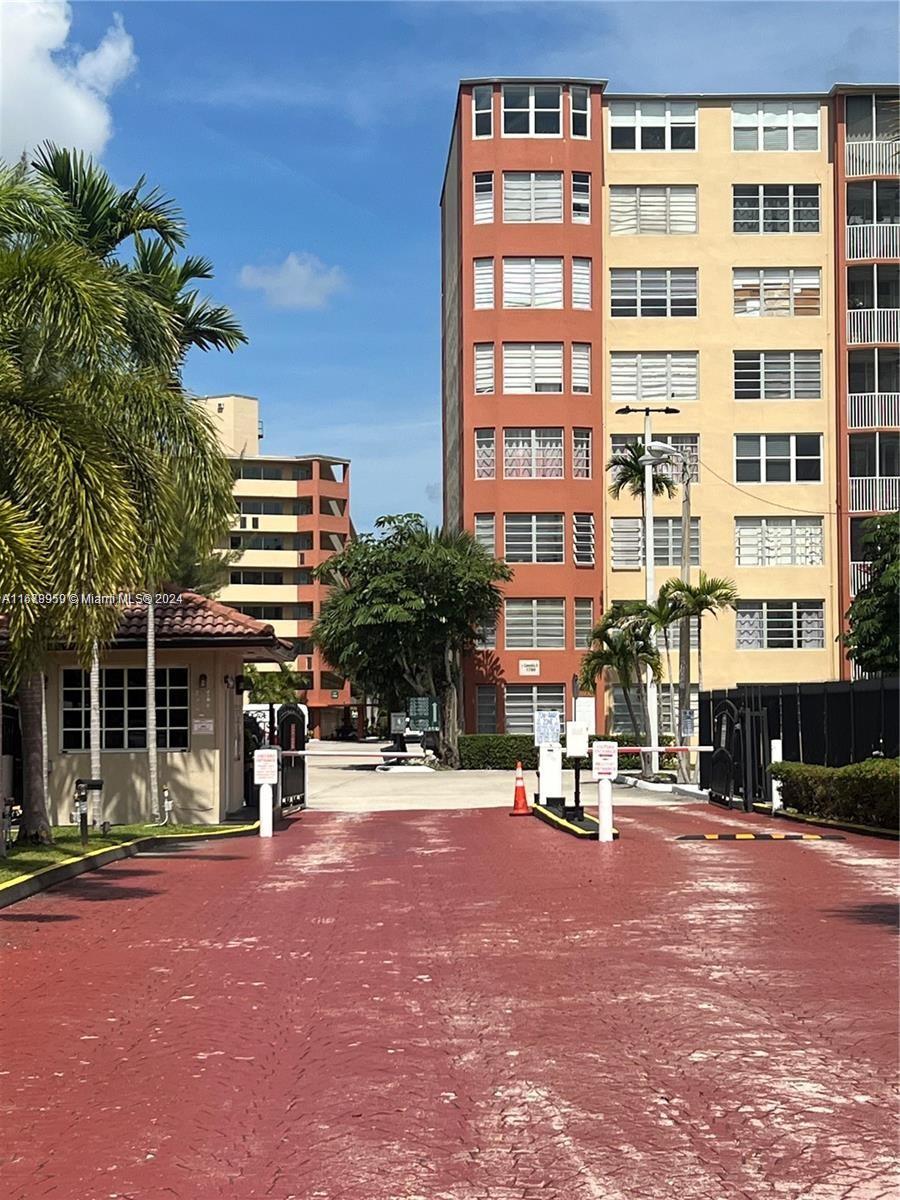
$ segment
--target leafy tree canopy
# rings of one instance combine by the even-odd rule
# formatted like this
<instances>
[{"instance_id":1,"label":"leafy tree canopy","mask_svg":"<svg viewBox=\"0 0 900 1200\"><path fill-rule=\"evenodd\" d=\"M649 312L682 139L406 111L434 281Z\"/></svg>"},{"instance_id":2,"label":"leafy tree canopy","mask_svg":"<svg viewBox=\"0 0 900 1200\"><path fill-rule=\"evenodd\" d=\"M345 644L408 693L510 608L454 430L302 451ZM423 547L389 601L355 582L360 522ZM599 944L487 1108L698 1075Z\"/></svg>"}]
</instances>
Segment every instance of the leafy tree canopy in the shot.
<instances>
[{"instance_id":1,"label":"leafy tree canopy","mask_svg":"<svg viewBox=\"0 0 900 1200\"><path fill-rule=\"evenodd\" d=\"M900 514L895 512L868 520L863 539L863 546L869 556L870 566L867 581L854 598L847 613L849 629L844 638L848 656L862 671L875 674L898 674L898 658L898 597L900 590Z\"/></svg>"}]
</instances>

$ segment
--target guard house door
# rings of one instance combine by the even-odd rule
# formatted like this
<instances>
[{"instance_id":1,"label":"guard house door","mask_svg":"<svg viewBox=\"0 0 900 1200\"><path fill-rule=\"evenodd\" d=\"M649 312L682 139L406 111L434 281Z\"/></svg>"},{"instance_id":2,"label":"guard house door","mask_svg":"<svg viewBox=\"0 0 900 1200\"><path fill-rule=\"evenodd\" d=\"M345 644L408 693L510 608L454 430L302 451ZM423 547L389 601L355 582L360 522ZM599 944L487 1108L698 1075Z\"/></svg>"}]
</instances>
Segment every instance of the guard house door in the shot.
<instances>
[{"instance_id":1,"label":"guard house door","mask_svg":"<svg viewBox=\"0 0 900 1200\"><path fill-rule=\"evenodd\" d=\"M290 807L305 806L307 793L306 782L307 759L289 752L306 750L307 741L307 729L305 713L299 707L291 704L285 704L280 707L277 720L278 730L278 743L282 751L282 774L281 797L282 807Z\"/></svg>"}]
</instances>

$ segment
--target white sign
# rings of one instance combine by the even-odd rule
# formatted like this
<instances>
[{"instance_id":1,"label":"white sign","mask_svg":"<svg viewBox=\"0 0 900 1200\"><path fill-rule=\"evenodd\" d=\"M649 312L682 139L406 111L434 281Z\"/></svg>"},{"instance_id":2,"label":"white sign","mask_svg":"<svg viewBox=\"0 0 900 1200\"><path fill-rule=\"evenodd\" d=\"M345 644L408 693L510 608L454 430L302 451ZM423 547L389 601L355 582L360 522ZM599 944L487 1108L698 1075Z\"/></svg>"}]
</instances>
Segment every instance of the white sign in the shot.
<instances>
[{"instance_id":1,"label":"white sign","mask_svg":"<svg viewBox=\"0 0 900 1200\"><path fill-rule=\"evenodd\" d=\"M212 735L214 732L214 722L212 718L194 718L192 721L192 733L197 734Z\"/></svg>"},{"instance_id":2,"label":"white sign","mask_svg":"<svg viewBox=\"0 0 900 1200\"><path fill-rule=\"evenodd\" d=\"M595 697L591 696L577 697L574 706L574 720L586 727L589 736L596 736L596 706Z\"/></svg>"},{"instance_id":3,"label":"white sign","mask_svg":"<svg viewBox=\"0 0 900 1200\"><path fill-rule=\"evenodd\" d=\"M538 711L535 716L534 744L538 746L556 744L560 742L561 722L560 713L555 711Z\"/></svg>"},{"instance_id":4,"label":"white sign","mask_svg":"<svg viewBox=\"0 0 900 1200\"><path fill-rule=\"evenodd\" d=\"M551 800L558 802L563 798L562 771L562 750L559 744L546 744L539 747L539 774L538 778L539 790L539 803L546 806Z\"/></svg>"},{"instance_id":5,"label":"white sign","mask_svg":"<svg viewBox=\"0 0 900 1200\"><path fill-rule=\"evenodd\" d=\"M566 757L575 758L588 757L588 730L587 726L575 721L566 723Z\"/></svg>"},{"instance_id":6,"label":"white sign","mask_svg":"<svg viewBox=\"0 0 900 1200\"><path fill-rule=\"evenodd\" d=\"M686 738L694 735L694 712L690 709L680 709L681 725L681 736Z\"/></svg>"},{"instance_id":7,"label":"white sign","mask_svg":"<svg viewBox=\"0 0 900 1200\"><path fill-rule=\"evenodd\" d=\"M518 672L520 676L540 676L540 660L519 660L518 665Z\"/></svg>"},{"instance_id":8,"label":"white sign","mask_svg":"<svg viewBox=\"0 0 900 1200\"><path fill-rule=\"evenodd\" d=\"M278 781L278 747L265 747L255 750L254 755L254 784L261 785L275 785Z\"/></svg>"},{"instance_id":9,"label":"white sign","mask_svg":"<svg viewBox=\"0 0 900 1200\"><path fill-rule=\"evenodd\" d=\"M618 746L615 742L595 741L592 745L592 778L596 781L603 779L614 779L618 772Z\"/></svg>"}]
</instances>

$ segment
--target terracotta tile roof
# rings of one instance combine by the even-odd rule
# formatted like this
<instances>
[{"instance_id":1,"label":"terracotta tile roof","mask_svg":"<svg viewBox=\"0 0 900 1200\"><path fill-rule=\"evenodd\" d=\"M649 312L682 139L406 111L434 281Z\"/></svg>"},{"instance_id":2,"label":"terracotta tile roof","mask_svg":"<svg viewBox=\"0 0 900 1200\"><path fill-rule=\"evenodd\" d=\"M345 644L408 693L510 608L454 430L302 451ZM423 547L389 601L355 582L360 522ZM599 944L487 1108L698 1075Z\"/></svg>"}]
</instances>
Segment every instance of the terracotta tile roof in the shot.
<instances>
[{"instance_id":1,"label":"terracotta tile roof","mask_svg":"<svg viewBox=\"0 0 900 1200\"><path fill-rule=\"evenodd\" d=\"M230 607L196 593L184 591L180 593L178 602L154 606L156 637L159 642L174 640L237 639L254 643L276 639L273 626L243 614ZM147 609L144 604L124 608L114 643L145 641L147 628Z\"/></svg>"}]
</instances>

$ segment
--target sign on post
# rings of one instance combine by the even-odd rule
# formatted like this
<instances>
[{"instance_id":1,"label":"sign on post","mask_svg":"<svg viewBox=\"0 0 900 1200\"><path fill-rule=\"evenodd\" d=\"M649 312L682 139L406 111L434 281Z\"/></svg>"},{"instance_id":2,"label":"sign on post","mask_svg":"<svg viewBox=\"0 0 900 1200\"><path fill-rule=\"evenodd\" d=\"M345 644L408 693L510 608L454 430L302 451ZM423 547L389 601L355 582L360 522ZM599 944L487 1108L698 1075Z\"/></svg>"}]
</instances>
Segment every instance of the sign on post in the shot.
<instances>
[{"instance_id":1,"label":"sign on post","mask_svg":"<svg viewBox=\"0 0 900 1200\"><path fill-rule=\"evenodd\" d=\"M254 785L275 785L278 781L278 747L264 747L254 751Z\"/></svg>"},{"instance_id":2,"label":"sign on post","mask_svg":"<svg viewBox=\"0 0 900 1200\"><path fill-rule=\"evenodd\" d=\"M680 712L680 736L684 738L693 736L695 731L694 726L694 712L690 709L682 709Z\"/></svg>"},{"instance_id":3,"label":"sign on post","mask_svg":"<svg viewBox=\"0 0 900 1200\"><path fill-rule=\"evenodd\" d=\"M410 721L410 730L421 732L439 727L438 710L438 703L436 697L413 697L408 700L408 710Z\"/></svg>"},{"instance_id":4,"label":"sign on post","mask_svg":"<svg viewBox=\"0 0 900 1200\"><path fill-rule=\"evenodd\" d=\"M577 721L572 721L566 723L566 755L570 758L582 758L588 756L588 726Z\"/></svg>"},{"instance_id":5,"label":"sign on post","mask_svg":"<svg viewBox=\"0 0 900 1200\"><path fill-rule=\"evenodd\" d=\"M561 735L561 714L556 711L538 711L535 715L534 738L535 746L559 744Z\"/></svg>"},{"instance_id":6,"label":"sign on post","mask_svg":"<svg viewBox=\"0 0 900 1200\"><path fill-rule=\"evenodd\" d=\"M596 702L594 696L590 695L576 698L574 704L574 720L587 728L588 736L596 736Z\"/></svg>"},{"instance_id":7,"label":"sign on post","mask_svg":"<svg viewBox=\"0 0 900 1200\"><path fill-rule=\"evenodd\" d=\"M401 712L392 712L390 715L390 731L392 735L401 734L405 733L406 729L406 724L407 718L405 713Z\"/></svg>"},{"instance_id":8,"label":"sign on post","mask_svg":"<svg viewBox=\"0 0 900 1200\"><path fill-rule=\"evenodd\" d=\"M597 781L604 779L614 780L618 772L618 746L616 742L602 741L594 741L592 745L592 780Z\"/></svg>"}]
</instances>

